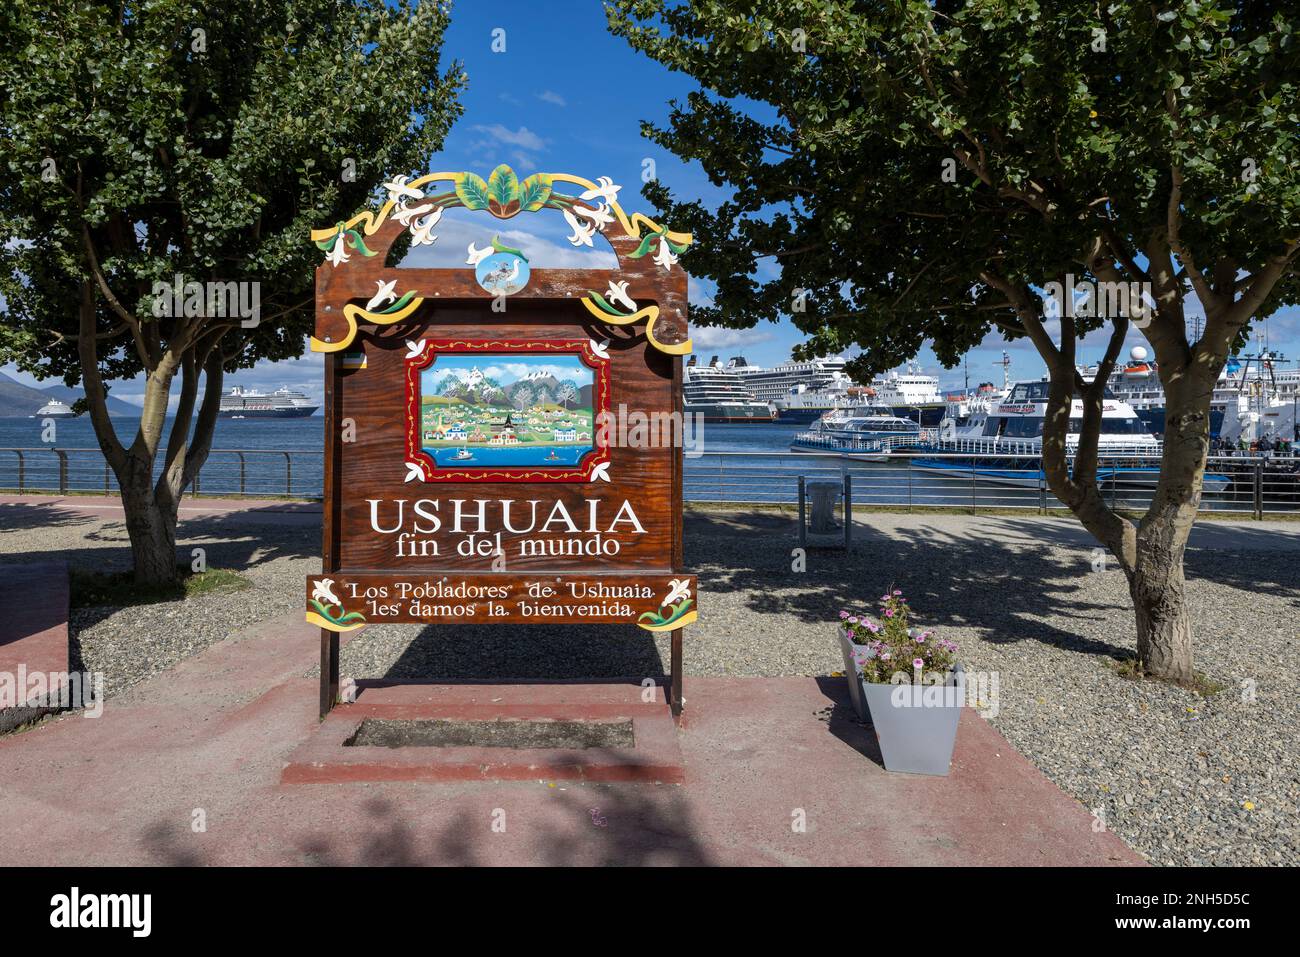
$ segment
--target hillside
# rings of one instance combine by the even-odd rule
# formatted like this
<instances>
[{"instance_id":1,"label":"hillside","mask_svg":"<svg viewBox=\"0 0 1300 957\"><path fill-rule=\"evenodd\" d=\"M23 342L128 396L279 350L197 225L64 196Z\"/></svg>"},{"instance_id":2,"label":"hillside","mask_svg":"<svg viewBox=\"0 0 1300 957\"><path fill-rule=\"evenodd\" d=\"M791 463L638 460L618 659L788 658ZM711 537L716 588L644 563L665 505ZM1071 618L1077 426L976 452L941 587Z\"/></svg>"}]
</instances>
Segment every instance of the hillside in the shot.
<instances>
[{"instance_id":1,"label":"hillside","mask_svg":"<svg viewBox=\"0 0 1300 957\"><path fill-rule=\"evenodd\" d=\"M70 405L82 396L81 391L59 383L37 389L23 384L0 372L0 417L28 417L34 415L38 409L52 400L57 399ZM140 408L110 395L108 405L110 415L139 417Z\"/></svg>"}]
</instances>

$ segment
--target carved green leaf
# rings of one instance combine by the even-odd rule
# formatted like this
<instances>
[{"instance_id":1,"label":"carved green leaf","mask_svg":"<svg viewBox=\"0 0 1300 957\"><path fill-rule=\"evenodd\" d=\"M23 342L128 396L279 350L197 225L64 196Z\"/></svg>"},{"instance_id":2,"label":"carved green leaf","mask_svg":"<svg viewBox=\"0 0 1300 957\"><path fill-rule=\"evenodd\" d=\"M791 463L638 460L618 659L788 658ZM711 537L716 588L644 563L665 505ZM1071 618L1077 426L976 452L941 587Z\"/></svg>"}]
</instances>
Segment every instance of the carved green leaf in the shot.
<instances>
[{"instance_id":1,"label":"carved green leaf","mask_svg":"<svg viewBox=\"0 0 1300 957\"><path fill-rule=\"evenodd\" d=\"M491 244L496 253L506 253L516 255L526 262L529 261L522 250L502 244L499 240L499 236L495 235L491 239Z\"/></svg>"},{"instance_id":2,"label":"carved green leaf","mask_svg":"<svg viewBox=\"0 0 1300 957\"><path fill-rule=\"evenodd\" d=\"M661 234L651 232L643 236L636 250L628 254L628 258L639 258L644 256L649 252L651 245Z\"/></svg>"},{"instance_id":3,"label":"carved green leaf","mask_svg":"<svg viewBox=\"0 0 1300 957\"><path fill-rule=\"evenodd\" d=\"M624 318L631 314L612 305L602 296L598 293L592 290L587 290L589 298L602 310L614 316Z\"/></svg>"},{"instance_id":4,"label":"carved green leaf","mask_svg":"<svg viewBox=\"0 0 1300 957\"><path fill-rule=\"evenodd\" d=\"M490 173L487 185L488 198L495 201L499 206L504 208L513 201L520 199L519 182L513 170L506 163L497 167Z\"/></svg>"},{"instance_id":5,"label":"carved green leaf","mask_svg":"<svg viewBox=\"0 0 1300 957\"><path fill-rule=\"evenodd\" d=\"M466 172L457 175L454 180L456 194L466 209L477 210L484 209L488 206L489 196L488 184L480 177L473 173Z\"/></svg>"},{"instance_id":6,"label":"carved green leaf","mask_svg":"<svg viewBox=\"0 0 1300 957\"><path fill-rule=\"evenodd\" d=\"M524 179L520 186L519 198L522 209L530 212L540 210L550 197L552 188L552 181L550 176L540 173L536 173Z\"/></svg>"}]
</instances>

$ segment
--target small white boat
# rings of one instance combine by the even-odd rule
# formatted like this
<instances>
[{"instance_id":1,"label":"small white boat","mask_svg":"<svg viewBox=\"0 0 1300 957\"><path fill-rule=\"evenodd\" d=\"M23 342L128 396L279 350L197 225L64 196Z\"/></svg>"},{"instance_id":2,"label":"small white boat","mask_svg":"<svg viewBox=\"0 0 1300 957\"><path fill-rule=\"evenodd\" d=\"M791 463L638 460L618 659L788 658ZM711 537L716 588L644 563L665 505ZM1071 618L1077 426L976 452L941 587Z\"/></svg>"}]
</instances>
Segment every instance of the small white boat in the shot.
<instances>
[{"instance_id":1,"label":"small white boat","mask_svg":"<svg viewBox=\"0 0 1300 957\"><path fill-rule=\"evenodd\" d=\"M77 416L71 407L59 400L51 400L49 403L43 406L31 417L34 418L71 418Z\"/></svg>"},{"instance_id":2,"label":"small white boat","mask_svg":"<svg viewBox=\"0 0 1300 957\"><path fill-rule=\"evenodd\" d=\"M798 433L792 441L790 451L808 453L838 453L846 457L869 461L886 461L894 450L915 445L923 440L923 431L917 422L902 418L883 408L864 407L855 409L837 409L824 415L810 431Z\"/></svg>"}]
</instances>

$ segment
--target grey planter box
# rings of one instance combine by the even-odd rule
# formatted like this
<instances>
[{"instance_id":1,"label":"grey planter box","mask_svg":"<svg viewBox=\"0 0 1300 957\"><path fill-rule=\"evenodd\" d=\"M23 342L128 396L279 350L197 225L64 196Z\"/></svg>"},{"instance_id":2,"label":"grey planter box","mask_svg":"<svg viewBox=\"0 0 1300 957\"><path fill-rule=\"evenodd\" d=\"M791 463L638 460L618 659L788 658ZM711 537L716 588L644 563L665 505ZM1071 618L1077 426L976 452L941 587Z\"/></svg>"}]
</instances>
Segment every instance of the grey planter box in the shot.
<instances>
[{"instance_id":1,"label":"grey planter box","mask_svg":"<svg viewBox=\"0 0 1300 957\"><path fill-rule=\"evenodd\" d=\"M864 682L854 660L854 649L869 658L872 654L866 646L853 644L847 630L840 626L838 631L844 664L844 671L853 707L859 719L865 722L870 720L864 690Z\"/></svg>"},{"instance_id":2,"label":"grey planter box","mask_svg":"<svg viewBox=\"0 0 1300 957\"><path fill-rule=\"evenodd\" d=\"M958 663L944 686L925 686L861 683L886 769L890 771L946 776L949 771L959 721L964 701L964 684L958 682L963 667Z\"/></svg>"}]
</instances>

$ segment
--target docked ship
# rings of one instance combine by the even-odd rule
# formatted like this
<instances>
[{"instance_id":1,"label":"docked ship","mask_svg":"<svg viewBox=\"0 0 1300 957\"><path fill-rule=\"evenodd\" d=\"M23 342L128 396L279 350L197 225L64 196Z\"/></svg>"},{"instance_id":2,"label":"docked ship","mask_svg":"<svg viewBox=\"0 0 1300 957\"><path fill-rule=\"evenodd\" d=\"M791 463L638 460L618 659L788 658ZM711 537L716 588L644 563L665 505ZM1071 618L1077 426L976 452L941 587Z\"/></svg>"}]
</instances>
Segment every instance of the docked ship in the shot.
<instances>
[{"instance_id":1,"label":"docked ship","mask_svg":"<svg viewBox=\"0 0 1300 957\"><path fill-rule=\"evenodd\" d=\"M923 428L936 428L946 412L947 401L940 391L938 378L922 373L916 363L908 363L905 371L892 370L882 375L875 377L866 391L872 404L886 408L894 415L911 420Z\"/></svg>"},{"instance_id":2,"label":"docked ship","mask_svg":"<svg viewBox=\"0 0 1300 957\"><path fill-rule=\"evenodd\" d=\"M1300 369L1282 369L1280 357L1263 350L1254 355L1229 358L1218 379L1211 398L1210 436L1234 443L1241 439L1252 441L1266 435L1295 440L1295 407L1300 398ZM1136 346L1131 351L1127 362L1116 367L1108 381L1108 386L1119 400L1128 402L1154 435L1162 435L1165 427L1165 397L1156 362L1149 360L1146 347ZM1085 376L1095 375L1093 366L1080 369Z\"/></svg>"},{"instance_id":3,"label":"docked ship","mask_svg":"<svg viewBox=\"0 0 1300 957\"><path fill-rule=\"evenodd\" d=\"M837 453L845 457L884 462L894 453L914 447L929 437L916 422L893 414L887 408L866 408L838 409L824 415L809 431L798 433L792 441L790 451L809 453Z\"/></svg>"},{"instance_id":4,"label":"docked ship","mask_svg":"<svg viewBox=\"0 0 1300 957\"><path fill-rule=\"evenodd\" d=\"M700 366L693 355L683 370L683 392L684 412L688 415L701 416L705 423L771 423L776 415L770 403L760 401L743 386L741 378L734 369L721 366L715 355L708 366Z\"/></svg>"},{"instance_id":5,"label":"docked ship","mask_svg":"<svg viewBox=\"0 0 1300 957\"><path fill-rule=\"evenodd\" d=\"M76 417L77 413L69 406L60 400L52 400L40 408L32 417L35 418L71 418Z\"/></svg>"},{"instance_id":6,"label":"docked ship","mask_svg":"<svg viewBox=\"0 0 1300 957\"><path fill-rule=\"evenodd\" d=\"M742 357L733 357L726 366L738 374L743 385L757 400L771 404L782 422L813 422L829 411L847 407L855 401L856 385L845 371L846 360L836 357L789 361L770 368L749 365Z\"/></svg>"},{"instance_id":7,"label":"docked ship","mask_svg":"<svg viewBox=\"0 0 1300 957\"><path fill-rule=\"evenodd\" d=\"M222 394L218 413L220 417L235 418L290 418L309 417L320 407L304 393L283 387L269 394L253 390L242 390L237 386Z\"/></svg>"},{"instance_id":8,"label":"docked ship","mask_svg":"<svg viewBox=\"0 0 1300 957\"><path fill-rule=\"evenodd\" d=\"M919 449L911 464L917 470L961 478L978 478L1000 485L1039 487L1045 478L1041 460L1044 423L1050 383L1045 380L1017 382L1006 396L986 403L974 403L964 417L945 416L940 425L937 440ZM1151 486L1158 480L1162 445L1131 406L1120 400L1107 388L1103 394L1101 427L1098 444L1098 481ZM1082 398L1073 398L1066 442L1067 456L1072 456L1077 447L1083 414ZM1229 477L1206 472L1203 485L1207 491L1220 490L1230 485Z\"/></svg>"}]
</instances>

